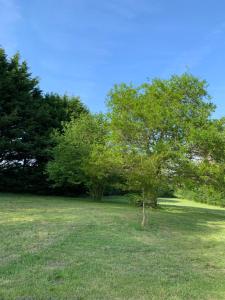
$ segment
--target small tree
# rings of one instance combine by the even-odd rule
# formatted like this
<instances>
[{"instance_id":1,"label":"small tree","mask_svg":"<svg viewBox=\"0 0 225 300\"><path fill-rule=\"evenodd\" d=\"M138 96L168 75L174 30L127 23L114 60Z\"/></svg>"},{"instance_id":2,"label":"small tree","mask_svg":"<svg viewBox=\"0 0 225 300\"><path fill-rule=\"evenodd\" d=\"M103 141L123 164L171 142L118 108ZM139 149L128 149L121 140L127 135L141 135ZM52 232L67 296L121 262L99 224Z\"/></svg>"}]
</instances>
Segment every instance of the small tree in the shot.
<instances>
[{"instance_id":1,"label":"small tree","mask_svg":"<svg viewBox=\"0 0 225 300\"><path fill-rule=\"evenodd\" d=\"M192 137L194 132L203 130L207 125L209 121L209 117L214 108L207 93L206 86L206 82L187 74L180 76L173 76L168 80L162 80L158 79L154 80L150 83L146 83L138 87L124 84L116 85L113 90L109 93L108 104L114 143L121 147L125 168L125 174L129 188L135 190L139 190L142 194L142 200L143 206L147 204L152 207L157 207L157 198L161 187L170 183L176 183L186 176L188 176L192 173L193 163L196 159L194 151L193 143L196 142Z\"/></svg>"},{"instance_id":2,"label":"small tree","mask_svg":"<svg viewBox=\"0 0 225 300\"><path fill-rule=\"evenodd\" d=\"M101 115L84 115L78 119L70 122L65 125L63 133L56 133L55 138L57 144L53 151L53 160L49 162L47 169L50 178L59 186L65 183L69 183L73 185L84 184L93 198L98 200L102 198L106 186L110 184L114 176L118 173L119 157L114 150L112 152L112 147L109 141L109 132L108 125L104 116L100 114Z\"/></svg>"}]
</instances>

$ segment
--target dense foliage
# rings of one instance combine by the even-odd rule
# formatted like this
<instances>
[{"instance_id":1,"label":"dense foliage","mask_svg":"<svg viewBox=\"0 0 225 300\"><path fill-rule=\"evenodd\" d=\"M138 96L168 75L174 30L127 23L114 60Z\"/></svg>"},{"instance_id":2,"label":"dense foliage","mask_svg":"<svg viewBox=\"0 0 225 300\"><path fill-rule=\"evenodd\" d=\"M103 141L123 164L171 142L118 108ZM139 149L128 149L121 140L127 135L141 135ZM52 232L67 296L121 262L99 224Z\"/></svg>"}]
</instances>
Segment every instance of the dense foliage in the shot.
<instances>
[{"instance_id":1,"label":"dense foliage","mask_svg":"<svg viewBox=\"0 0 225 300\"><path fill-rule=\"evenodd\" d=\"M157 198L162 188L180 185L188 183L193 184L201 177L206 176L206 168L213 168L217 170L218 166L213 159L222 155L220 152L224 152L224 143L217 148L214 147L222 140L224 141L224 136L219 136L215 122L210 120L210 116L214 109L214 105L210 102L210 98L207 93L207 89L206 82L187 74L180 76L173 76L168 80L163 80L157 79L138 87L123 84L115 87L109 94L108 104L110 111L110 118L113 135L114 143L120 147L122 151L125 168L124 174L127 180L127 186L132 190L137 190L142 192L143 200L153 207L157 207ZM213 175L208 177L213 179Z\"/></svg>"},{"instance_id":2,"label":"dense foliage","mask_svg":"<svg viewBox=\"0 0 225 300\"><path fill-rule=\"evenodd\" d=\"M32 76L25 62L21 62L18 53L9 59L2 48L0 51L0 191L50 192L53 188L63 193L70 191L87 191L96 199L100 199L105 192L121 189L138 193L139 204L157 207L157 197L178 189L191 195L196 200L224 205L225 191L225 118L217 120L211 117L215 108L208 94L206 82L188 74L173 76L167 80L156 79L138 86L124 84L116 85L110 92L107 99L108 113L91 115L78 97L61 96L53 93L45 94L40 90L38 80Z\"/></svg>"},{"instance_id":3,"label":"dense foliage","mask_svg":"<svg viewBox=\"0 0 225 300\"><path fill-rule=\"evenodd\" d=\"M167 80L154 80L150 83L145 83L139 87L123 84L115 86L109 94L108 101L109 113L106 117L100 116L86 116L66 124L62 133L56 134L56 146L53 151L54 160L48 164L48 170L51 179L60 185L68 183L76 185L82 182L96 198L100 199L106 186L117 183L125 189L135 192L141 195L138 199L138 203L157 208L157 199L164 191L170 191L178 187L184 189L211 191L215 191L215 195L223 195L224 177L224 151L225 147L224 128L224 120L212 120L211 115L215 107L211 102L207 92L206 82L187 74L180 76L174 76Z\"/></svg>"},{"instance_id":4,"label":"dense foliage","mask_svg":"<svg viewBox=\"0 0 225 300\"><path fill-rule=\"evenodd\" d=\"M114 151L114 147L109 143L109 126L104 116L100 114L101 115L83 115L78 119L73 120L65 125L62 135L60 132L55 134L55 140L57 144L53 151L54 160L50 161L47 168L51 179L59 186L66 184L77 185L83 184L88 190L90 195L95 199L101 199L103 192L119 178L120 171L120 162L118 152Z\"/></svg>"},{"instance_id":5,"label":"dense foliage","mask_svg":"<svg viewBox=\"0 0 225 300\"><path fill-rule=\"evenodd\" d=\"M26 62L20 62L18 53L9 59L8 59L3 49L0 49L0 179L0 190L19 191L33 191L37 192L49 190L49 185L44 170L47 163L50 157L49 151L53 145L50 136L53 130L62 128L62 121L69 121L71 117L76 118L82 112L87 112L87 110L83 105L78 98L70 98L66 96L62 97L56 94L51 94L43 95L38 85L38 80L32 77L27 66Z\"/></svg>"}]
</instances>

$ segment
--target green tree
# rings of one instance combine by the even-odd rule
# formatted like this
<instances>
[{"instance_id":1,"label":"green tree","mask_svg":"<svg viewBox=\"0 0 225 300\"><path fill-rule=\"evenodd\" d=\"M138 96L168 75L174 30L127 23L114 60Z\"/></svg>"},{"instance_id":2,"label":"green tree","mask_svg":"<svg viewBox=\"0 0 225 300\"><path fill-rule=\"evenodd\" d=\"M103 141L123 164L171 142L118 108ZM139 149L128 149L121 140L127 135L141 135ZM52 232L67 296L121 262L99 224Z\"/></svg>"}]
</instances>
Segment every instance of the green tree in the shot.
<instances>
[{"instance_id":1,"label":"green tree","mask_svg":"<svg viewBox=\"0 0 225 300\"><path fill-rule=\"evenodd\" d=\"M225 117L218 120L210 120L205 126L194 131L191 137L192 141L192 153L194 153L196 159L193 161L194 181L191 177L186 179L183 183L183 189L190 190L185 192L186 198L189 195L196 200L214 204L225 205Z\"/></svg>"},{"instance_id":2,"label":"green tree","mask_svg":"<svg viewBox=\"0 0 225 300\"><path fill-rule=\"evenodd\" d=\"M162 186L178 183L184 178L193 173L193 163L196 159L193 145L194 140L193 136L195 131L200 131L208 126L210 115L214 109L214 105L210 102L210 98L208 95L206 82L198 79L189 74L184 74L181 76L173 76L168 80L156 79L149 83L145 83L138 87L131 85L121 84L114 87L109 94L108 101L109 115L111 122L111 128L113 135L114 144L121 148L125 167L124 172L127 182L128 188L142 192L142 202L143 206L147 204L153 207L157 207L157 197Z\"/></svg>"},{"instance_id":3,"label":"green tree","mask_svg":"<svg viewBox=\"0 0 225 300\"><path fill-rule=\"evenodd\" d=\"M106 187L112 184L119 171L120 156L114 151L109 139L109 130L107 122L104 116L100 114L101 115L84 115L78 119L77 119L65 124L63 133L59 132L55 134L56 146L53 150L53 160L48 163L47 171L48 171L50 179L54 181L57 186L61 186L67 183L74 185L82 184L86 186L91 196L95 199L101 199Z\"/></svg>"},{"instance_id":4,"label":"green tree","mask_svg":"<svg viewBox=\"0 0 225 300\"><path fill-rule=\"evenodd\" d=\"M87 110L77 97L71 98L54 94L43 95L39 87L37 78L33 78L25 61L20 62L19 54L14 55L11 59L7 57L4 50L0 48L0 178L0 189L14 191L42 191L48 188L48 184L44 172L45 166L50 157L49 149L52 147L52 140L49 138L54 128L62 129L62 121L68 121L73 117L78 117L81 112L87 112Z\"/></svg>"}]
</instances>

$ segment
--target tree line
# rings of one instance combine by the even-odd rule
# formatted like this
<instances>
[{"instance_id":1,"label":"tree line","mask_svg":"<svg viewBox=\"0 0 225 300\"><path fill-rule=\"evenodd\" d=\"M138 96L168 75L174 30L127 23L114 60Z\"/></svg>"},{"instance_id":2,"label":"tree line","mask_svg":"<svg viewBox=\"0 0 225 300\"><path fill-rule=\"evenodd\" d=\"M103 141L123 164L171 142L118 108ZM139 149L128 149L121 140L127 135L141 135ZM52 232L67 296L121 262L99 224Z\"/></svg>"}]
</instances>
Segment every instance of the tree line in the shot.
<instances>
[{"instance_id":1,"label":"tree line","mask_svg":"<svg viewBox=\"0 0 225 300\"><path fill-rule=\"evenodd\" d=\"M45 94L40 90L37 79L32 77L25 62L20 63L18 54L8 59L3 49L0 53L0 168L1 176L0 189L18 191L58 191L62 193L70 191L76 194L86 192L95 199L101 199L104 193L123 191L137 194L137 205L157 207L157 197L165 191L191 192L191 197L203 201L208 201L222 205L225 204L224 172L225 168L225 118L218 119L212 118L215 107L207 93L207 82L187 73L177 76L171 76L168 80L156 79L144 83L139 86L123 84L115 85L107 96L107 114L92 114L77 97L60 96L56 94Z\"/></svg>"},{"instance_id":2,"label":"tree line","mask_svg":"<svg viewBox=\"0 0 225 300\"><path fill-rule=\"evenodd\" d=\"M4 50L0 48L0 179L0 190L4 191L27 192L50 192L52 189L45 170L47 163L51 157L51 150L53 146L53 142L51 135L54 130L62 131L63 127L63 123L78 118L81 113L88 113L88 110L78 97L61 96L54 93L48 94L44 94L39 87L39 83L37 78L32 77L26 62L20 62L19 53L10 58L8 58Z\"/></svg>"}]
</instances>

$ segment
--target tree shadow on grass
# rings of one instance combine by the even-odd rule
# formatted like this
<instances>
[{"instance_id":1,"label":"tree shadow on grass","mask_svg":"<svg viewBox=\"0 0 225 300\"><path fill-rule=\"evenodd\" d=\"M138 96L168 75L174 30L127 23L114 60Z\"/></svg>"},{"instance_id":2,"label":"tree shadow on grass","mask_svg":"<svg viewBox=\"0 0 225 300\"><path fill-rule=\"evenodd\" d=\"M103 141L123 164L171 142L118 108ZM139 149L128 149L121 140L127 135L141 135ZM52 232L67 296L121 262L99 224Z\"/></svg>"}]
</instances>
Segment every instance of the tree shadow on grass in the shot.
<instances>
[{"instance_id":1,"label":"tree shadow on grass","mask_svg":"<svg viewBox=\"0 0 225 300\"><path fill-rule=\"evenodd\" d=\"M150 218L151 222L149 230L151 230L151 224L157 230L158 225L162 231L163 230L180 233L186 236L195 234L199 234L203 236L210 235L216 232L218 233L223 230L225 233L225 211L217 209L213 209L201 207L196 207L172 205L167 205L163 204L159 210L157 211L150 212Z\"/></svg>"}]
</instances>

